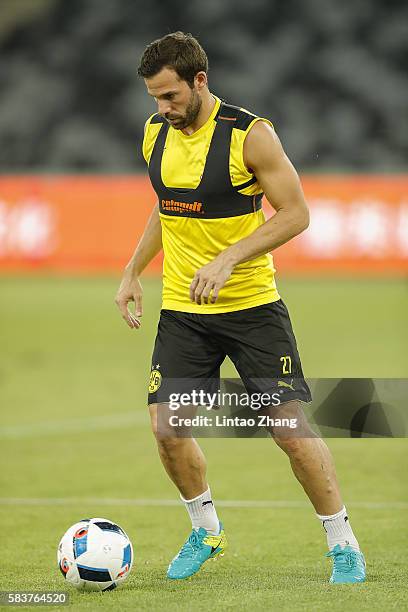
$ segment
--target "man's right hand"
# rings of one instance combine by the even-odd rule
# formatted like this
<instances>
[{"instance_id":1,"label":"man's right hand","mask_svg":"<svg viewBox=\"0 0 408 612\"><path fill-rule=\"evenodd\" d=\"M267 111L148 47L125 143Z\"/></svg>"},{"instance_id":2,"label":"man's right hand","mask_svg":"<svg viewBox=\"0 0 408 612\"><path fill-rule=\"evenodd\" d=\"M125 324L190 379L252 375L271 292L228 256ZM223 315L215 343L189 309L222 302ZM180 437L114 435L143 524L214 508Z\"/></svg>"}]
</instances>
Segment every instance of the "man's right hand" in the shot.
<instances>
[{"instance_id":1,"label":"man's right hand","mask_svg":"<svg viewBox=\"0 0 408 612\"><path fill-rule=\"evenodd\" d=\"M131 329L135 328L138 329L141 325L140 318L142 315L142 287L138 278L133 278L127 270L124 275L115 298L115 302L121 313L123 318ZM128 306L129 302L134 302L135 306L135 310L134 314L130 311Z\"/></svg>"}]
</instances>

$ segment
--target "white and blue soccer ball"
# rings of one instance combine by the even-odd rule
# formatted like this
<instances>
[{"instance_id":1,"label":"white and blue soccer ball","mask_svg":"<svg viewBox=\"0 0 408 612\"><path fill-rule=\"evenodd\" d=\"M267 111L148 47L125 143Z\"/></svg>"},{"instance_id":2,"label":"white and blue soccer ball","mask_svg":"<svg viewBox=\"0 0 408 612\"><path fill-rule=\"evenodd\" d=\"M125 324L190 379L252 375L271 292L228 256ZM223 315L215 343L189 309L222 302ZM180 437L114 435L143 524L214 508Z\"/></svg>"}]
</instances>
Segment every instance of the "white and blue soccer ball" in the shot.
<instances>
[{"instance_id":1,"label":"white and blue soccer ball","mask_svg":"<svg viewBox=\"0 0 408 612\"><path fill-rule=\"evenodd\" d=\"M59 568L67 582L79 590L92 591L105 591L112 590L125 581L130 573L133 561L133 550L132 545L126 533L116 524L105 518L82 519L66 531L59 544L57 555Z\"/></svg>"}]
</instances>

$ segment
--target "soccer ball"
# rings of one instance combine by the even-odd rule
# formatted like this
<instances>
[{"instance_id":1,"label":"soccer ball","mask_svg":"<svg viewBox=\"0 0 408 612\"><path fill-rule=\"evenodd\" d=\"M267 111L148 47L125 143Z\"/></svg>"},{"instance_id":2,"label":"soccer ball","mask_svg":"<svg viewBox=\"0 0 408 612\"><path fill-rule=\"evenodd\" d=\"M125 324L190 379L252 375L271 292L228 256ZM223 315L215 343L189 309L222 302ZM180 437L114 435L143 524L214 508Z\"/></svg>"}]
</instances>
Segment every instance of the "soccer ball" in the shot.
<instances>
[{"instance_id":1,"label":"soccer ball","mask_svg":"<svg viewBox=\"0 0 408 612\"><path fill-rule=\"evenodd\" d=\"M57 557L59 568L65 579L77 589L88 591L103 591L112 590L125 581L129 575L133 561L133 550L131 542L125 532L116 524L105 518L95 518L91 519L83 519L69 528L62 538L58 546Z\"/></svg>"}]
</instances>

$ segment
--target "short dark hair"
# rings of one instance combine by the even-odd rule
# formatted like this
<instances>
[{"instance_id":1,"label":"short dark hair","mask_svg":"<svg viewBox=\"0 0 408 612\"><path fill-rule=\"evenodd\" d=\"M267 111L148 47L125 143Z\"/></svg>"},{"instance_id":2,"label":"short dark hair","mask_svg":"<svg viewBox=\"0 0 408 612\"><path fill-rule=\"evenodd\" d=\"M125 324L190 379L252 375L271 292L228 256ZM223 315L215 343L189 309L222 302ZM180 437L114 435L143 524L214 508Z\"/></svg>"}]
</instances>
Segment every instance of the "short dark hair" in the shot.
<instances>
[{"instance_id":1,"label":"short dark hair","mask_svg":"<svg viewBox=\"0 0 408 612\"><path fill-rule=\"evenodd\" d=\"M188 83L190 87L193 87L194 79L195 75L201 71L208 72L208 59L205 52L197 40L189 33L177 31L154 41L147 46L142 56L138 70L138 75L145 78L149 78L158 74L163 67L168 67L174 70L180 78Z\"/></svg>"}]
</instances>

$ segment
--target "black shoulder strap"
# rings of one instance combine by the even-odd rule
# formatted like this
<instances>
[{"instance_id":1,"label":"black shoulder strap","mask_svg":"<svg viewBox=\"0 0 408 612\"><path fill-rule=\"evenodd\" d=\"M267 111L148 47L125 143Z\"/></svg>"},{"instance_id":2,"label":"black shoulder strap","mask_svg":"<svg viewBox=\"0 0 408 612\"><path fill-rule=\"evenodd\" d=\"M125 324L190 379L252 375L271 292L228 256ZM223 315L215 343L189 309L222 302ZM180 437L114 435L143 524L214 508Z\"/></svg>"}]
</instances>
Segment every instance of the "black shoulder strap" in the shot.
<instances>
[{"instance_id":1,"label":"black shoulder strap","mask_svg":"<svg viewBox=\"0 0 408 612\"><path fill-rule=\"evenodd\" d=\"M239 115L238 115L236 123L235 128L244 131L246 131L249 126L251 122L258 118L257 116L243 109L240 109Z\"/></svg>"},{"instance_id":2,"label":"black shoulder strap","mask_svg":"<svg viewBox=\"0 0 408 612\"><path fill-rule=\"evenodd\" d=\"M169 124L163 117L162 120L156 120L155 123L160 123L162 124L157 135L150 158L148 168L150 178L153 186L156 188L164 187L161 175L161 167L162 157L169 127Z\"/></svg>"},{"instance_id":3,"label":"black shoulder strap","mask_svg":"<svg viewBox=\"0 0 408 612\"><path fill-rule=\"evenodd\" d=\"M222 103L215 117L216 125L209 150L207 156L205 168L201 184L206 186L207 189L219 190L220 185L224 185L228 188L233 189L230 176L229 165L231 136L233 128L239 112L239 108L228 104Z\"/></svg>"},{"instance_id":4,"label":"black shoulder strap","mask_svg":"<svg viewBox=\"0 0 408 612\"><path fill-rule=\"evenodd\" d=\"M165 123L165 121L164 117L163 117L157 113L153 115L150 121L150 124Z\"/></svg>"},{"instance_id":5,"label":"black shoulder strap","mask_svg":"<svg viewBox=\"0 0 408 612\"><path fill-rule=\"evenodd\" d=\"M239 107L222 102L215 117L215 120L228 121L236 121L240 110Z\"/></svg>"},{"instance_id":6,"label":"black shoulder strap","mask_svg":"<svg viewBox=\"0 0 408 612\"><path fill-rule=\"evenodd\" d=\"M222 103L215 118L217 123L211 145L207 156L207 160L204 175L207 186L212 176L217 177L218 183L221 179L224 184L229 186L233 191L237 192L255 183L257 180L256 176L251 177L250 179L239 185L233 186L231 180L229 163L230 157L231 137L233 128L243 129L242 127L246 122L248 124L256 117L244 111L239 107L232 105ZM220 178L220 172L223 168L223 176ZM249 122L247 116L251 117Z\"/></svg>"}]
</instances>

